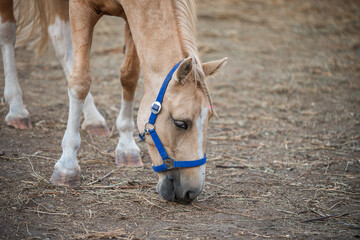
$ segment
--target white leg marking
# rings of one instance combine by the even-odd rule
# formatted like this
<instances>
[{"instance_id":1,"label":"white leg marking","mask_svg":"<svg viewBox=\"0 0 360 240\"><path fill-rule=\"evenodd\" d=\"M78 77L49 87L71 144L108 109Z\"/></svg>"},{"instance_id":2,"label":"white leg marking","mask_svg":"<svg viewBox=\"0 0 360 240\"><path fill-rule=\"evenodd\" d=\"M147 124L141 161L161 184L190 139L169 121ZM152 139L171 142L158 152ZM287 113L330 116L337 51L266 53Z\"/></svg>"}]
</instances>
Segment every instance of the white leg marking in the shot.
<instances>
[{"instance_id":1,"label":"white leg marking","mask_svg":"<svg viewBox=\"0 0 360 240\"><path fill-rule=\"evenodd\" d=\"M79 149L81 141L79 132L80 118L82 111L83 106L83 102L79 100L77 96L75 91L71 90L68 93L70 102L68 119L67 126L62 142L62 151L63 149L62 155L58 162L56 163L55 168L56 169L66 170L71 171L79 171L80 169L76 159L77 150Z\"/></svg>"},{"instance_id":2,"label":"white leg marking","mask_svg":"<svg viewBox=\"0 0 360 240\"><path fill-rule=\"evenodd\" d=\"M116 121L116 125L120 135L119 141L116 150L117 155L121 153L129 153L140 152L140 151L134 140L133 135L134 124L133 115L133 101L127 101L123 99L121 103L121 108L120 112Z\"/></svg>"},{"instance_id":3,"label":"white leg marking","mask_svg":"<svg viewBox=\"0 0 360 240\"><path fill-rule=\"evenodd\" d=\"M71 38L71 30L69 21L65 22L61 20L57 15L55 21L56 22L48 27L48 33L49 35L56 53L56 55L62 66L66 75L68 80L73 67L73 52Z\"/></svg>"},{"instance_id":4,"label":"white leg marking","mask_svg":"<svg viewBox=\"0 0 360 240\"><path fill-rule=\"evenodd\" d=\"M201 112L199 117L196 119L195 123L198 129L199 136L198 137L198 157L199 159L204 157L204 136L205 128L204 130L205 124L205 120L206 122L208 112L208 108L202 106ZM200 182L201 186L203 186L205 179L205 165L201 165L199 169L199 174Z\"/></svg>"},{"instance_id":5,"label":"white leg marking","mask_svg":"<svg viewBox=\"0 0 360 240\"><path fill-rule=\"evenodd\" d=\"M9 104L10 108L9 112L6 117L6 121L15 118L27 118L29 115L28 111L24 107L22 99L22 92L19 85L16 71L15 58L14 47L16 36L16 24L12 22L6 22L0 24L0 42L3 60L5 76L5 88L4 93L5 99ZM1 16L0 21L1 23Z\"/></svg>"},{"instance_id":6,"label":"white leg marking","mask_svg":"<svg viewBox=\"0 0 360 240\"><path fill-rule=\"evenodd\" d=\"M83 108L84 116L84 121L82 124L82 129L84 129L88 126L93 125L99 125L106 126L106 123L104 118L97 109L95 105L93 97L90 92L89 92L85 100L84 105L84 110Z\"/></svg>"},{"instance_id":7,"label":"white leg marking","mask_svg":"<svg viewBox=\"0 0 360 240\"><path fill-rule=\"evenodd\" d=\"M62 66L66 75L66 77L68 80L73 68L73 52L71 38L71 30L69 21L65 21L61 20L58 16L56 16L54 24L50 25L48 29L49 35L56 53L56 55ZM90 125L99 125L106 126L105 120L96 107L91 93L89 93L85 100L83 110L85 119L82 125L82 129L84 129Z\"/></svg>"}]
</instances>

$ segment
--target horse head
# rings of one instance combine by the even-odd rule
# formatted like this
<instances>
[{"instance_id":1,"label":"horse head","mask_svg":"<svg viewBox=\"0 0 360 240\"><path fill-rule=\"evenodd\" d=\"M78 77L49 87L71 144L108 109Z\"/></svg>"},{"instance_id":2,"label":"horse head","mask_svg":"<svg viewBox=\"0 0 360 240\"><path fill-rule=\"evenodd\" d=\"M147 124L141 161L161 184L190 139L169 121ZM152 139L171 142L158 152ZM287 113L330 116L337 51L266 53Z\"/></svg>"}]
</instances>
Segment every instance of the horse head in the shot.
<instances>
[{"instance_id":1,"label":"horse head","mask_svg":"<svg viewBox=\"0 0 360 240\"><path fill-rule=\"evenodd\" d=\"M206 162L205 148L206 136L208 123L210 119L214 114L212 107L211 99L205 83L207 77L214 75L221 68L226 64L227 58L220 60L205 63L199 66L189 57L178 64L177 68L172 75L167 86L165 87L166 93L164 93L162 102L155 108L161 110L157 113L156 122L152 122L149 128L145 127L145 132L150 133L155 131L167 155L169 160L179 163L172 165L172 161L169 166L164 159L162 152L153 136L146 138L147 146L153 163L154 169L159 175L159 181L157 186L157 190L163 198L169 201L177 201L187 203L191 201L197 197L203 189L205 177L205 171L204 158ZM150 102L144 103L148 98L145 97L140 105L138 117L138 126L141 133L142 127L150 124L146 120L150 114L149 111L143 110L144 106L152 106ZM195 166L187 163L195 161L203 161ZM157 171L157 165L159 169L163 165L165 168Z\"/></svg>"}]
</instances>

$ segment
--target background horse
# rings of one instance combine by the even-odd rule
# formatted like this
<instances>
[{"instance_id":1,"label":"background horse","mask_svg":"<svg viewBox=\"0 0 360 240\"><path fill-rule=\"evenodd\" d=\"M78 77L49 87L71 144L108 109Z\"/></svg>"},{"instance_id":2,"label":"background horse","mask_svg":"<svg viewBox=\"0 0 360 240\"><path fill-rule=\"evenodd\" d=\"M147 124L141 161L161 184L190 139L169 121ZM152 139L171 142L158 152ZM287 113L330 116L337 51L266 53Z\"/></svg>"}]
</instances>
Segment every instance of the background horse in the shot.
<instances>
[{"instance_id":1,"label":"background horse","mask_svg":"<svg viewBox=\"0 0 360 240\"><path fill-rule=\"evenodd\" d=\"M125 20L125 59L121 67L121 75L120 79L123 90L121 108L116 124L120 134L120 138L116 151L116 164L120 166L142 166L139 149L134 141L133 134L134 123L133 118L133 99L141 67L144 76L145 92L139 107L137 126L142 131L151 113L151 106L155 99L166 75L175 64L181 61L171 77L156 124L156 130L164 149L171 158L183 162L189 160L205 158L205 143L207 124L213 114L212 101L206 85L206 78L216 73L226 63L226 59L201 64L196 46L195 25L196 18L194 1L144 1L140 2L111 0L105 1L87 1L75 0L70 2L69 7L73 53L73 64L64 62L63 66L68 65L71 73L68 82L68 90L70 103L68 122L62 143L63 153L56 165L51 180L56 185L78 186L80 182L80 168L76 159L76 154L80 144L80 137L79 132L81 111L85 110L91 82L90 69L90 51L94 26L103 15L109 15L121 17ZM205 165L186 168L175 168L159 173L159 182L157 188L162 197L170 201L177 200L184 202L192 201L202 190L205 177ZM164 164L162 157L159 153L157 143L150 138L145 138L154 167ZM56 16L53 25L58 26L65 26L65 37L68 24L65 10L62 18ZM56 2L57 8L49 7L49 16L54 16L56 9L65 9L68 5L66 1ZM68 51L69 41L63 39L63 46L59 45L59 52L67 56L72 55ZM51 0L48 5L54 4Z\"/></svg>"}]
</instances>

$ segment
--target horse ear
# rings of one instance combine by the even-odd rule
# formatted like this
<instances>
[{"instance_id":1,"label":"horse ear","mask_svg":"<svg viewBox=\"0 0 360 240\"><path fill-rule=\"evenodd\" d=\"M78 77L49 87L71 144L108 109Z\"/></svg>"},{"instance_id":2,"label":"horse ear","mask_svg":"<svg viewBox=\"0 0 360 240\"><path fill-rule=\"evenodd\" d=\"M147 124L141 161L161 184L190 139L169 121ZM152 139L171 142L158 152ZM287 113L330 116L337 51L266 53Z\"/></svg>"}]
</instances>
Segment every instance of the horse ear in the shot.
<instances>
[{"instance_id":1,"label":"horse ear","mask_svg":"<svg viewBox=\"0 0 360 240\"><path fill-rule=\"evenodd\" d=\"M192 69L192 58L190 57L186 59L180 64L180 65L176 71L174 75L175 75L175 81L180 82L178 83L184 84L188 78L188 76L190 73Z\"/></svg>"},{"instance_id":2,"label":"horse ear","mask_svg":"<svg viewBox=\"0 0 360 240\"><path fill-rule=\"evenodd\" d=\"M227 57L222 59L208 62L202 64L203 70L206 76L211 76L215 74L222 68L225 66L228 60L228 58Z\"/></svg>"}]
</instances>

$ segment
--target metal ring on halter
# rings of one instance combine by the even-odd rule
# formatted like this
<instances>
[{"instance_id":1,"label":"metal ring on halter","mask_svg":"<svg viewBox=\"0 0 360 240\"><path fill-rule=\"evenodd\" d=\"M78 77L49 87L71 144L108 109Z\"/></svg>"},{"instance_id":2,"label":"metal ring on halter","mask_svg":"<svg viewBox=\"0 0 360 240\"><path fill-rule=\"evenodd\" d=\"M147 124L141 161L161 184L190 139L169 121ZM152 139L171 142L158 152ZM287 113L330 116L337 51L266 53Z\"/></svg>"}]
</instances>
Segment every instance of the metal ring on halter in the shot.
<instances>
[{"instance_id":1,"label":"metal ring on halter","mask_svg":"<svg viewBox=\"0 0 360 240\"><path fill-rule=\"evenodd\" d=\"M150 134L150 132L151 130L155 130L155 125L148 122L145 124L144 131L139 133L139 136L142 141L145 141L146 137L146 135ZM152 128L151 129L147 127L148 125L152 125L154 127Z\"/></svg>"},{"instance_id":2,"label":"metal ring on halter","mask_svg":"<svg viewBox=\"0 0 360 240\"><path fill-rule=\"evenodd\" d=\"M150 130L154 129L155 131L155 124L152 124L148 122L145 124L145 128L144 131L145 133L149 133ZM151 128L151 129L146 126L150 125L154 128Z\"/></svg>"}]
</instances>

